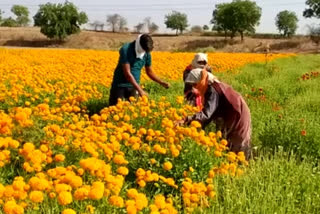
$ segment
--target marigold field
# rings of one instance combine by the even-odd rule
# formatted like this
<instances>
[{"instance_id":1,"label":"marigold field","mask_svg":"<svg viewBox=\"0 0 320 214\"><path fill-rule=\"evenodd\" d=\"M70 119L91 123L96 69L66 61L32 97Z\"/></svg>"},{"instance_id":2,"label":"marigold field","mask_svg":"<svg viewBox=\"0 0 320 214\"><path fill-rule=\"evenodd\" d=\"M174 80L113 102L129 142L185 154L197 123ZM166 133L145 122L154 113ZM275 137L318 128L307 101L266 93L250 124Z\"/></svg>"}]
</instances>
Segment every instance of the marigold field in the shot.
<instances>
[{"instance_id":1,"label":"marigold field","mask_svg":"<svg viewBox=\"0 0 320 214\"><path fill-rule=\"evenodd\" d=\"M0 207L5 214L36 213L61 213L65 214L80 213L177 213L198 211L210 207L215 198L216 188L213 180L222 175L240 176L244 173L247 163L243 153L236 154L227 151L227 141L222 138L222 132L206 132L201 129L201 125L194 121L190 127L176 127L173 123L198 110L183 103L183 97L177 97L175 103L169 103L166 96L156 100L152 100L145 97L121 102L116 106L103 109L99 114L89 114L86 103L91 100L104 99L100 86L109 87L118 58L118 52L104 51L54 50L14 50L0 49ZM180 53L156 52L152 54L154 71L161 77L168 80L181 80L184 68L192 61L193 53ZM288 53L279 55L210 53L208 57L215 73L236 70L245 64L259 62L264 63L277 58L292 56ZM143 73L143 81L147 79Z\"/></svg>"}]
</instances>

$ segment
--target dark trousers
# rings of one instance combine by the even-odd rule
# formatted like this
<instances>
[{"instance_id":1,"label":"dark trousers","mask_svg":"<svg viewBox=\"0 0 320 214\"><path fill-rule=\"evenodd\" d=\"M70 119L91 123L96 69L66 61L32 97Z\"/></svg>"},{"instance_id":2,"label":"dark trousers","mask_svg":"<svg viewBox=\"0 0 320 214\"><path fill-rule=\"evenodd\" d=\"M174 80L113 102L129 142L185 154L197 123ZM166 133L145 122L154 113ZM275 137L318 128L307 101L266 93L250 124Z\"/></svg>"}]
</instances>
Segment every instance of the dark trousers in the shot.
<instances>
[{"instance_id":1,"label":"dark trousers","mask_svg":"<svg viewBox=\"0 0 320 214\"><path fill-rule=\"evenodd\" d=\"M119 97L120 99L124 99L128 100L131 97L135 97L137 96L137 92L136 89L132 88L120 87L112 87L110 91L109 102L109 106L113 106L117 104Z\"/></svg>"}]
</instances>

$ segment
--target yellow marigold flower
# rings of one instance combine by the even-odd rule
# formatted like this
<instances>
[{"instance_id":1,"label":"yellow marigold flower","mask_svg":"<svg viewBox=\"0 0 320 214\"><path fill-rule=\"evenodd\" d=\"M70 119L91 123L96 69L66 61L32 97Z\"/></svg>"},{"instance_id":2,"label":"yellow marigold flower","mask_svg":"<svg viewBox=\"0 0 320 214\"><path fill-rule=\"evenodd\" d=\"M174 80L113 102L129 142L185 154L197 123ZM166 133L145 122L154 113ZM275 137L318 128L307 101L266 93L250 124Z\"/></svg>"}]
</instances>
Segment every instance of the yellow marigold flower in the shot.
<instances>
[{"instance_id":1,"label":"yellow marigold flower","mask_svg":"<svg viewBox=\"0 0 320 214\"><path fill-rule=\"evenodd\" d=\"M65 160L65 156L62 154L57 154L55 157L55 161L58 162L63 162Z\"/></svg>"},{"instance_id":2,"label":"yellow marigold flower","mask_svg":"<svg viewBox=\"0 0 320 214\"><path fill-rule=\"evenodd\" d=\"M64 210L63 210L62 214L77 214L75 213L77 212L72 209L66 209Z\"/></svg>"},{"instance_id":3,"label":"yellow marigold flower","mask_svg":"<svg viewBox=\"0 0 320 214\"><path fill-rule=\"evenodd\" d=\"M201 128L202 126L200 122L196 121L192 121L191 123L191 127L197 128Z\"/></svg>"},{"instance_id":4,"label":"yellow marigold flower","mask_svg":"<svg viewBox=\"0 0 320 214\"><path fill-rule=\"evenodd\" d=\"M143 177L145 174L146 173L144 169L140 168L136 171L135 175L138 177Z\"/></svg>"},{"instance_id":5,"label":"yellow marigold flower","mask_svg":"<svg viewBox=\"0 0 320 214\"><path fill-rule=\"evenodd\" d=\"M127 206L126 209L127 213L130 214L136 214L137 212L137 208L135 206L129 205L131 206Z\"/></svg>"},{"instance_id":6,"label":"yellow marigold flower","mask_svg":"<svg viewBox=\"0 0 320 214\"><path fill-rule=\"evenodd\" d=\"M104 188L105 190L104 183L100 182L94 182L92 185L92 187L89 192L88 197L91 199L95 200L99 200L103 197L104 193Z\"/></svg>"},{"instance_id":7,"label":"yellow marigold flower","mask_svg":"<svg viewBox=\"0 0 320 214\"><path fill-rule=\"evenodd\" d=\"M24 213L24 209L23 207L19 205L13 200L14 201L8 201L5 203L3 208L5 213L8 214L22 214Z\"/></svg>"},{"instance_id":8,"label":"yellow marigold flower","mask_svg":"<svg viewBox=\"0 0 320 214\"><path fill-rule=\"evenodd\" d=\"M171 162L167 161L169 162L165 162L163 165L163 168L168 171L172 169L173 166Z\"/></svg>"},{"instance_id":9,"label":"yellow marigold flower","mask_svg":"<svg viewBox=\"0 0 320 214\"><path fill-rule=\"evenodd\" d=\"M139 212L140 211L147 207L148 205L148 200L146 196L144 195L146 194L140 193L139 193L136 199L136 208Z\"/></svg>"},{"instance_id":10,"label":"yellow marigold flower","mask_svg":"<svg viewBox=\"0 0 320 214\"><path fill-rule=\"evenodd\" d=\"M114 195L109 198L109 203L114 206L121 208L124 206L124 202L122 198L120 196L116 196Z\"/></svg>"},{"instance_id":11,"label":"yellow marigold flower","mask_svg":"<svg viewBox=\"0 0 320 214\"><path fill-rule=\"evenodd\" d=\"M217 150L215 152L214 150L214 155L217 157L221 157L222 155L221 151Z\"/></svg>"},{"instance_id":12,"label":"yellow marigold flower","mask_svg":"<svg viewBox=\"0 0 320 214\"><path fill-rule=\"evenodd\" d=\"M40 191L32 191L29 195L29 197L32 202L39 203L43 201L44 199L43 193Z\"/></svg>"},{"instance_id":13,"label":"yellow marigold flower","mask_svg":"<svg viewBox=\"0 0 320 214\"><path fill-rule=\"evenodd\" d=\"M143 188L146 186L146 182L144 180L140 180L137 182L140 187Z\"/></svg>"},{"instance_id":14,"label":"yellow marigold flower","mask_svg":"<svg viewBox=\"0 0 320 214\"><path fill-rule=\"evenodd\" d=\"M132 189L127 190L127 196L130 198L135 199L138 195L138 191L137 190L132 188Z\"/></svg>"},{"instance_id":15,"label":"yellow marigold flower","mask_svg":"<svg viewBox=\"0 0 320 214\"><path fill-rule=\"evenodd\" d=\"M58 200L59 204L64 206L69 204L72 203L72 197L71 193L66 191L61 191L63 192L60 192L58 196Z\"/></svg>"},{"instance_id":16,"label":"yellow marigold flower","mask_svg":"<svg viewBox=\"0 0 320 214\"><path fill-rule=\"evenodd\" d=\"M128 164L128 161L126 161L123 155L115 155L113 159L113 162L116 164L120 165L124 165Z\"/></svg>"},{"instance_id":17,"label":"yellow marigold flower","mask_svg":"<svg viewBox=\"0 0 320 214\"><path fill-rule=\"evenodd\" d=\"M216 134L216 135L218 138L222 138L222 132L220 131L219 130Z\"/></svg>"},{"instance_id":18,"label":"yellow marigold flower","mask_svg":"<svg viewBox=\"0 0 320 214\"><path fill-rule=\"evenodd\" d=\"M153 165L157 163L157 162L153 157L151 160L150 158L150 163Z\"/></svg>"},{"instance_id":19,"label":"yellow marigold flower","mask_svg":"<svg viewBox=\"0 0 320 214\"><path fill-rule=\"evenodd\" d=\"M56 197L56 193L52 192L50 192L49 195L50 198L52 199Z\"/></svg>"},{"instance_id":20,"label":"yellow marigold flower","mask_svg":"<svg viewBox=\"0 0 320 214\"><path fill-rule=\"evenodd\" d=\"M74 192L74 196L75 200L85 200L88 196L89 192L90 191L86 188L83 187L78 189Z\"/></svg>"},{"instance_id":21,"label":"yellow marigold flower","mask_svg":"<svg viewBox=\"0 0 320 214\"><path fill-rule=\"evenodd\" d=\"M89 213L92 214L94 213L95 207L94 207L91 205L87 205L86 210L88 210Z\"/></svg>"},{"instance_id":22,"label":"yellow marigold flower","mask_svg":"<svg viewBox=\"0 0 320 214\"><path fill-rule=\"evenodd\" d=\"M165 197L162 195L156 195L155 198L155 202L154 202L157 208L160 209L164 209L166 205Z\"/></svg>"}]
</instances>

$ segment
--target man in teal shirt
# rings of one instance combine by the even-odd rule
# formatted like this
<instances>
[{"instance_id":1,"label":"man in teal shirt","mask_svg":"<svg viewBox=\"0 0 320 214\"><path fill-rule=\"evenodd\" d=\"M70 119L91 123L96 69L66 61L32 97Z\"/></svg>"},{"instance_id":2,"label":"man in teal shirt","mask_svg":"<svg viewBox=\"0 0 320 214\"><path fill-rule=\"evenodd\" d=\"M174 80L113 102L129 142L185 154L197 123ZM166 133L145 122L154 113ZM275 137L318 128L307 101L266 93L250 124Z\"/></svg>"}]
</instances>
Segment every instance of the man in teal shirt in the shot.
<instances>
[{"instance_id":1,"label":"man in teal shirt","mask_svg":"<svg viewBox=\"0 0 320 214\"><path fill-rule=\"evenodd\" d=\"M137 93L141 96L147 96L147 93L142 89L140 85L141 69L145 67L147 75L154 81L166 88L169 88L169 84L165 82L160 79L153 73L151 65L151 55L150 53L153 49L153 41L151 37L147 34L137 36L139 37L136 40L130 43L124 44L120 50L120 56L118 64L114 72L113 80L110 92L109 102L109 106L116 105L119 98L124 99L129 99L129 97L138 95Z\"/></svg>"}]
</instances>

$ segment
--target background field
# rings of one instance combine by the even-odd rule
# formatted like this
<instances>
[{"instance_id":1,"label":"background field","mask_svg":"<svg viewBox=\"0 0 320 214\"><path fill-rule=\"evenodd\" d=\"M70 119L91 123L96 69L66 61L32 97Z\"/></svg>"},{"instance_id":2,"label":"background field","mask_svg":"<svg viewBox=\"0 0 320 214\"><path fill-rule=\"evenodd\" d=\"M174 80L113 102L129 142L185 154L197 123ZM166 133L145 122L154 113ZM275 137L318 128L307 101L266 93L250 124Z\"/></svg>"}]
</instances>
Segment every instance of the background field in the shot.
<instances>
[{"instance_id":1,"label":"background field","mask_svg":"<svg viewBox=\"0 0 320 214\"><path fill-rule=\"evenodd\" d=\"M269 36L262 36L257 38L246 37L244 43L241 43L239 38L232 40L225 40L224 37L209 36L191 35L173 36L175 35L154 35L155 47L155 51L191 51L195 52L200 51L238 52L263 52L265 45L269 44L272 52L281 52L310 53L318 52L320 49L316 45L312 43L308 37L296 37L292 39L268 39ZM15 47L46 47L65 48L88 49L95 49L118 50L123 43L133 41L138 34L122 33L97 32L91 31L83 31L78 34L70 36L64 43L58 43L50 40L40 33L40 29L32 27L22 28L12 28L0 27L0 46Z\"/></svg>"}]
</instances>

